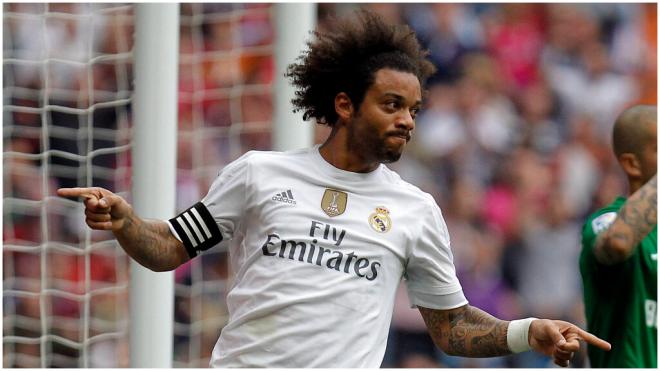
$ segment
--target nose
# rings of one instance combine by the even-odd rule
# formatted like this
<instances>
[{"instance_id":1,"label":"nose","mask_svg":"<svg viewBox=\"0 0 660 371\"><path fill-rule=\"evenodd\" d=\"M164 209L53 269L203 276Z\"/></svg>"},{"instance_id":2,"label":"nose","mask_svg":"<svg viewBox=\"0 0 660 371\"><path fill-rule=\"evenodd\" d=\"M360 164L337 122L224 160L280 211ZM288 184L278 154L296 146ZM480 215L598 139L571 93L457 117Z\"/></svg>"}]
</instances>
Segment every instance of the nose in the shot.
<instances>
[{"instance_id":1,"label":"nose","mask_svg":"<svg viewBox=\"0 0 660 371\"><path fill-rule=\"evenodd\" d=\"M408 131L413 131L415 127L415 121L412 115L409 111L404 111L401 116L397 118L397 120L396 125L397 129L404 129Z\"/></svg>"}]
</instances>

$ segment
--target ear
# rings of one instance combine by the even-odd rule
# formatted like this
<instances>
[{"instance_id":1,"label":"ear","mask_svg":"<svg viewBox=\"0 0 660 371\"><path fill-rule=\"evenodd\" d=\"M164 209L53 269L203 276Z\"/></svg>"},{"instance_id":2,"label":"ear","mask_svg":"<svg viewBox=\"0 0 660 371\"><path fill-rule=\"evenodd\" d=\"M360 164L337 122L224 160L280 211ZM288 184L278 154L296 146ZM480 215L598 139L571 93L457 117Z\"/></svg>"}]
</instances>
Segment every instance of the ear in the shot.
<instances>
[{"instance_id":1,"label":"ear","mask_svg":"<svg viewBox=\"0 0 660 371\"><path fill-rule=\"evenodd\" d=\"M334 103L335 105L335 110L340 120L346 121L350 120L353 116L354 112L354 107L351 100L347 94L343 92L339 92L335 97Z\"/></svg>"},{"instance_id":2,"label":"ear","mask_svg":"<svg viewBox=\"0 0 660 371\"><path fill-rule=\"evenodd\" d=\"M641 177L642 173L641 164L636 155L632 153L623 153L617 158L624 171L629 177Z\"/></svg>"}]
</instances>

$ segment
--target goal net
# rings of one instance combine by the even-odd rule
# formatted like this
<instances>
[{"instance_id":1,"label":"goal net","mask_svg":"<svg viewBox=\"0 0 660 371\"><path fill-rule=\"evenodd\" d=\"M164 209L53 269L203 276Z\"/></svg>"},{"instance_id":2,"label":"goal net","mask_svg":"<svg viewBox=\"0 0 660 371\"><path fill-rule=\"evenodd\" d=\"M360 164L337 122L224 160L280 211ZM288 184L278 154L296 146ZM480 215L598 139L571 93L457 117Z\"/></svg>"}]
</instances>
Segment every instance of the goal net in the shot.
<instances>
[{"instance_id":1,"label":"goal net","mask_svg":"<svg viewBox=\"0 0 660 371\"><path fill-rule=\"evenodd\" d=\"M58 187L95 185L110 188L124 195L129 188L130 120L131 7L121 5L48 4L4 4L3 9L3 145L3 366L8 367L52 367L123 366L127 329L127 259L109 233L91 231L79 223L83 211L82 205L56 197L55 192Z\"/></svg>"},{"instance_id":2,"label":"goal net","mask_svg":"<svg viewBox=\"0 0 660 371\"><path fill-rule=\"evenodd\" d=\"M129 367L128 330L131 325L128 310L129 260L110 232L91 231L84 223L83 205L55 196L58 187L99 186L113 190L130 201L134 7L126 4L20 4L3 4L3 182L3 367ZM271 133L273 61L272 5L251 4L182 4L180 9L179 118L177 174L177 210L183 210L202 197L221 167L250 149L269 149ZM174 367L207 367L213 345L227 319L224 298L228 277L225 252L213 250L175 271Z\"/></svg>"}]
</instances>

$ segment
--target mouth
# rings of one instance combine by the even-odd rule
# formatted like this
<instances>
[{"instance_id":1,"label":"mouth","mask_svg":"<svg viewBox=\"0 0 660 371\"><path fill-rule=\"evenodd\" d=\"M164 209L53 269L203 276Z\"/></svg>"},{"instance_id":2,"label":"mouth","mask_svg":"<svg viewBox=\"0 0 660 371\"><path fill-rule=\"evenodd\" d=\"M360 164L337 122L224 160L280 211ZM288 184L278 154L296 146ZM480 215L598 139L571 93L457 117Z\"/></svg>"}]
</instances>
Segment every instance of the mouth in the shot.
<instances>
[{"instance_id":1,"label":"mouth","mask_svg":"<svg viewBox=\"0 0 660 371\"><path fill-rule=\"evenodd\" d=\"M405 144L406 143L409 142L411 138L411 135L408 133L400 132L402 133L393 133L388 135L388 136L399 139L403 140Z\"/></svg>"}]
</instances>

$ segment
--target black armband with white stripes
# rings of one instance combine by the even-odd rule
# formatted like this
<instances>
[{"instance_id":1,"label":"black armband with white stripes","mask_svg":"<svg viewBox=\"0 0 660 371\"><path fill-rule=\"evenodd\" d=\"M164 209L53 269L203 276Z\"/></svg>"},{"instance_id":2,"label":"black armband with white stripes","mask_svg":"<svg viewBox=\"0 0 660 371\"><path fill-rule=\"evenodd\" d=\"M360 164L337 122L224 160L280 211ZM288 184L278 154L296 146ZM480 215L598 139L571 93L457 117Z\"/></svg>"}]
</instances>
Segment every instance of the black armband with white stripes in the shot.
<instances>
[{"instance_id":1,"label":"black armband with white stripes","mask_svg":"<svg viewBox=\"0 0 660 371\"><path fill-rule=\"evenodd\" d=\"M202 202L198 202L177 216L169 220L170 223L182 241L190 257L195 257L199 252L204 251L214 246L222 241L223 237L214 219L206 207Z\"/></svg>"}]
</instances>

